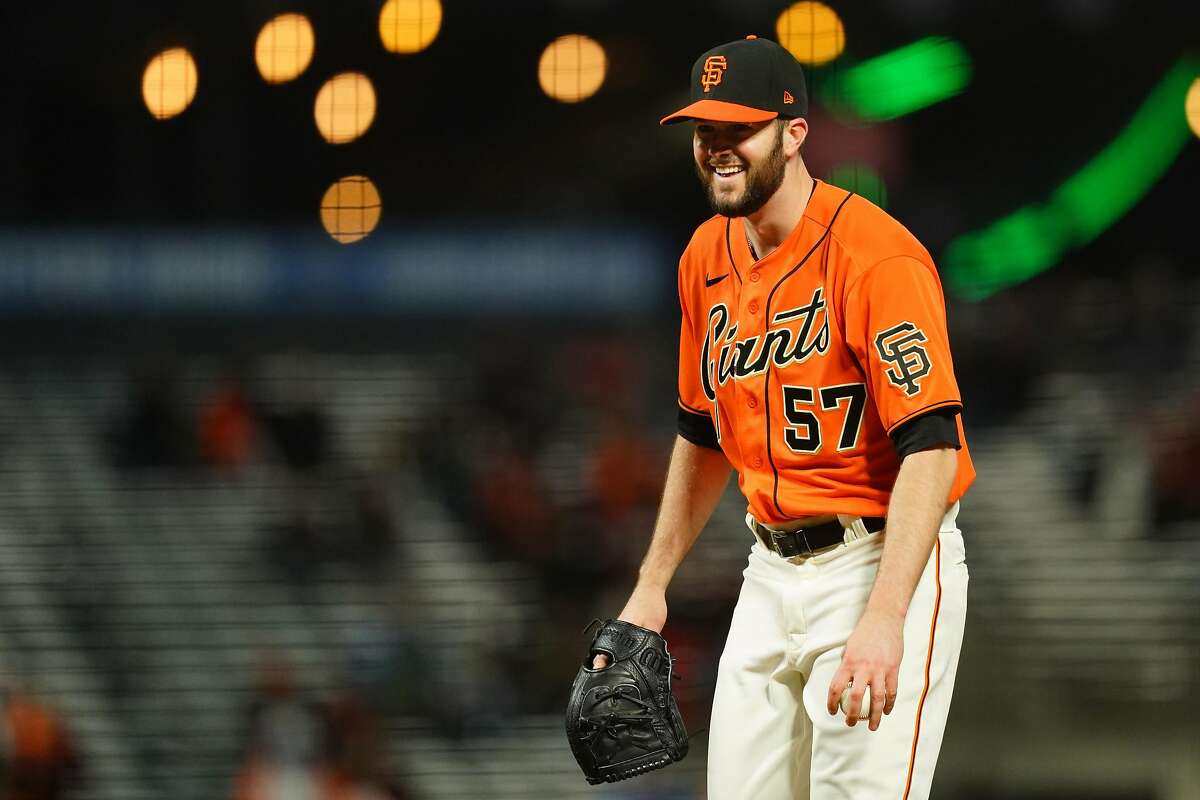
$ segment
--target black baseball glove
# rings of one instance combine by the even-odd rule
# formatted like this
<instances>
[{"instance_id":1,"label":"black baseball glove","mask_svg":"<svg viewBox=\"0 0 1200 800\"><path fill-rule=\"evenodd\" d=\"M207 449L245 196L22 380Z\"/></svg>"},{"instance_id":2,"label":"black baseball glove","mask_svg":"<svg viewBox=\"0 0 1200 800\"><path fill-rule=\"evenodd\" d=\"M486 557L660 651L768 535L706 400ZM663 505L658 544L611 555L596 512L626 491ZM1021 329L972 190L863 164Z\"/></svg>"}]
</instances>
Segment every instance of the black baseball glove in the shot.
<instances>
[{"instance_id":1,"label":"black baseball glove","mask_svg":"<svg viewBox=\"0 0 1200 800\"><path fill-rule=\"evenodd\" d=\"M683 759L688 750L688 737L670 687L672 662L664 638L653 631L619 620L608 620L597 630L585 660L574 681L566 713L566 733L573 753L590 784L624 780ZM602 669L592 669L593 659L599 652L607 655L610 663Z\"/></svg>"}]
</instances>

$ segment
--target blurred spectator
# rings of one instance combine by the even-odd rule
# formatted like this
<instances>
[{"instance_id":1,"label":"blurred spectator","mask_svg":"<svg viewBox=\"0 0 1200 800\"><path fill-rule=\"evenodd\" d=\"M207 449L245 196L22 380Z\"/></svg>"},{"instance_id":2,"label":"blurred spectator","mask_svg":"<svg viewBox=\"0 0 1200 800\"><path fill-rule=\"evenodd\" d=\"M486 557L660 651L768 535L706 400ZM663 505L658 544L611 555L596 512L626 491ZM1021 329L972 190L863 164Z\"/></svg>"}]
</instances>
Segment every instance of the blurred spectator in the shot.
<instances>
[{"instance_id":1,"label":"blurred spectator","mask_svg":"<svg viewBox=\"0 0 1200 800\"><path fill-rule=\"evenodd\" d=\"M532 457L510 442L501 442L481 468L475 480L475 493L484 524L493 542L506 554L537 563L545 562L552 558L555 548L553 524L555 519L555 512Z\"/></svg>"},{"instance_id":2,"label":"blurred spectator","mask_svg":"<svg viewBox=\"0 0 1200 800\"><path fill-rule=\"evenodd\" d=\"M399 800L406 795L397 786L389 786L384 776L378 756L378 723L372 710L356 692L350 689L345 689L338 693L331 704L329 716L329 753L332 782L338 789L337 800Z\"/></svg>"},{"instance_id":3,"label":"blurred spectator","mask_svg":"<svg viewBox=\"0 0 1200 800\"><path fill-rule=\"evenodd\" d=\"M1200 520L1200 494L1197 490L1196 465L1200 463L1200 390L1192 394L1188 403L1169 419L1160 423L1154 432L1151 445L1152 479L1155 530L1171 523Z\"/></svg>"},{"instance_id":4,"label":"blurred spectator","mask_svg":"<svg viewBox=\"0 0 1200 800\"><path fill-rule=\"evenodd\" d=\"M1194 278L1170 259L1157 253L1140 258L1122 279L1122 332L1116 357L1122 370L1129 372L1131 389L1140 392L1142 397L1151 402L1161 395L1163 384L1187 369L1185 344L1196 327L1196 315L1192 306Z\"/></svg>"},{"instance_id":5,"label":"blurred spectator","mask_svg":"<svg viewBox=\"0 0 1200 800\"><path fill-rule=\"evenodd\" d=\"M599 520L606 525L619 526L627 523L632 512L648 509L653 515L660 496L666 468L655 441L633 420L627 417L620 420L614 418L610 419L594 454L590 472L591 490Z\"/></svg>"},{"instance_id":6,"label":"blurred spectator","mask_svg":"<svg viewBox=\"0 0 1200 800\"><path fill-rule=\"evenodd\" d=\"M1041 430L1049 457L1056 461L1067 488L1066 498L1073 500L1081 510L1091 509L1097 504L1104 481L1108 452L1124 452L1129 445L1120 436L1131 432L1128 426L1118 426L1116 421L1122 413L1112 395L1111 382L1099 379L1093 373L1079 372L1051 372L1034 388L1038 401L1026 419ZM1126 458L1121 460L1123 468L1129 465Z\"/></svg>"},{"instance_id":7,"label":"blurred spectator","mask_svg":"<svg viewBox=\"0 0 1200 800\"><path fill-rule=\"evenodd\" d=\"M300 473L310 473L328 464L332 453L332 421L320 398L317 381L313 377L315 369L308 357L295 355L284 360L284 374L278 384L280 395L272 402L263 404L260 411L265 430L277 452L288 467Z\"/></svg>"},{"instance_id":8,"label":"blurred spectator","mask_svg":"<svg viewBox=\"0 0 1200 800\"><path fill-rule=\"evenodd\" d=\"M389 497L387 476L363 473L355 476L349 487L335 477L323 479L300 476L286 490L286 514L281 520L267 526L265 546L270 560L281 567L293 581L303 584L312 579L321 565L341 560L356 565L376 578L385 577L391 565L397 542L397 523L395 510Z\"/></svg>"},{"instance_id":9,"label":"blurred spectator","mask_svg":"<svg viewBox=\"0 0 1200 800\"><path fill-rule=\"evenodd\" d=\"M576 393L582 402L616 411L627 410L636 402L637 388L644 384L645 360L643 350L636 345L605 336L586 339L577 343L568 343L563 354L570 377L569 389Z\"/></svg>"},{"instance_id":10,"label":"blurred spectator","mask_svg":"<svg viewBox=\"0 0 1200 800\"><path fill-rule=\"evenodd\" d=\"M478 370L475 403L481 414L488 422L512 434L524 449L531 451L540 447L561 410L552 380L554 376L546 363L530 362L527 355L532 348L506 342L503 349L485 356Z\"/></svg>"},{"instance_id":11,"label":"blurred spectator","mask_svg":"<svg viewBox=\"0 0 1200 800\"><path fill-rule=\"evenodd\" d=\"M997 427L1018 420L1030 405L1033 387L1044 370L1049 354L1040 344L1044 331L1044 313L1038 308L1037 299L1005 293L972 307L948 308L949 322L954 325L955 347L954 362L964 401L964 424L971 428Z\"/></svg>"},{"instance_id":12,"label":"blurred spectator","mask_svg":"<svg viewBox=\"0 0 1200 800\"><path fill-rule=\"evenodd\" d=\"M162 364L140 366L131 376L130 383L131 395L128 407L115 424L111 439L116 466L126 469L175 468L189 463L193 451L187 425L181 413L176 394L176 377L170 365Z\"/></svg>"},{"instance_id":13,"label":"blurred spectator","mask_svg":"<svg viewBox=\"0 0 1200 800\"><path fill-rule=\"evenodd\" d=\"M325 759L326 742L325 723L318 705L301 699L293 684L290 668L276 661L268 661L264 668L258 697L253 700L248 713L249 721L245 762L235 786L234 800L329 800L335 797L336 783Z\"/></svg>"},{"instance_id":14,"label":"blurred spectator","mask_svg":"<svg viewBox=\"0 0 1200 800\"><path fill-rule=\"evenodd\" d=\"M363 567L379 571L386 569L394 552L397 539L397 521L388 493L388 485L385 475L357 475L352 491L353 520L345 542L347 558Z\"/></svg>"},{"instance_id":15,"label":"blurred spectator","mask_svg":"<svg viewBox=\"0 0 1200 800\"><path fill-rule=\"evenodd\" d=\"M199 422L199 436L202 454L207 464L232 471L248 464L254 454L256 434L256 421L252 405L243 381L235 373L223 377L202 406Z\"/></svg>"},{"instance_id":16,"label":"blurred spectator","mask_svg":"<svg viewBox=\"0 0 1200 800\"><path fill-rule=\"evenodd\" d=\"M68 734L62 722L50 711L20 689L6 691L4 698L4 773L0 783L5 788L0 796L7 800L53 800L64 797L79 776L78 762Z\"/></svg>"},{"instance_id":17,"label":"blurred spectator","mask_svg":"<svg viewBox=\"0 0 1200 800\"><path fill-rule=\"evenodd\" d=\"M324 410L315 405L305 405L277 411L268 411L265 415L265 424L273 442L284 461L290 468L302 472L311 472L326 464L329 460L330 448L330 421Z\"/></svg>"},{"instance_id":18,"label":"blurred spectator","mask_svg":"<svg viewBox=\"0 0 1200 800\"><path fill-rule=\"evenodd\" d=\"M474 518L473 497L463 497L462 487L472 485L472 469L465 440L471 434L464 430L463 418L467 410L447 405L438 407L435 414L425 420L413 438L416 459L425 479L433 490L457 512L467 519ZM454 504L455 497L459 502Z\"/></svg>"},{"instance_id":19,"label":"blurred spectator","mask_svg":"<svg viewBox=\"0 0 1200 800\"><path fill-rule=\"evenodd\" d=\"M315 485L304 486L300 485L289 491L288 513L283 521L268 527L266 533L266 548L270 560L281 567L295 584L307 584L326 555L326 544L319 517L319 487Z\"/></svg>"},{"instance_id":20,"label":"blurred spectator","mask_svg":"<svg viewBox=\"0 0 1200 800\"><path fill-rule=\"evenodd\" d=\"M460 666L449 645L454 633L445 626L430 623L418 601L420 594L411 583L395 582L389 586L388 614L381 625L364 624L360 617L351 636L353 648L350 654L348 679L375 708L388 715L417 716L427 719L439 734L456 739L463 734L466 714L459 680Z\"/></svg>"}]
</instances>

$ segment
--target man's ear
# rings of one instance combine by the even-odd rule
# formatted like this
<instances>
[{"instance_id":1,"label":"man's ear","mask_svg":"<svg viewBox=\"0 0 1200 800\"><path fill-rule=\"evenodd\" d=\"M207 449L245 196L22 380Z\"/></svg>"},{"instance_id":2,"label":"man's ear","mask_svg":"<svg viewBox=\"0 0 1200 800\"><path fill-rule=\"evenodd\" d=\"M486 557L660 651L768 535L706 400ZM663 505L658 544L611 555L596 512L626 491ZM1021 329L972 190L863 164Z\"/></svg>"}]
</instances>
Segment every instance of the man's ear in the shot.
<instances>
[{"instance_id":1,"label":"man's ear","mask_svg":"<svg viewBox=\"0 0 1200 800\"><path fill-rule=\"evenodd\" d=\"M795 118L788 120L784 120L782 127L783 144L786 155L790 155L799 151L807 137L808 129L807 121L803 118Z\"/></svg>"}]
</instances>

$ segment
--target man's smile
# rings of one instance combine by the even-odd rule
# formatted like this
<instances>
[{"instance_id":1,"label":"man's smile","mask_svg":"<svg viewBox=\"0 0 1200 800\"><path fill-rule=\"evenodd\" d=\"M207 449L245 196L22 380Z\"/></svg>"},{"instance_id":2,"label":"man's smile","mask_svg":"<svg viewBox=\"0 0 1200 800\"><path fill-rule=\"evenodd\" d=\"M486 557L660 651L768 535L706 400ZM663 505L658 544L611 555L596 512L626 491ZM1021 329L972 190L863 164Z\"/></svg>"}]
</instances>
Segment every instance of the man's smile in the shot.
<instances>
[{"instance_id":1,"label":"man's smile","mask_svg":"<svg viewBox=\"0 0 1200 800\"><path fill-rule=\"evenodd\" d=\"M719 165L711 165L710 169L719 182L724 182L734 179L738 175L744 172L746 168L742 165L738 164L723 164Z\"/></svg>"}]
</instances>

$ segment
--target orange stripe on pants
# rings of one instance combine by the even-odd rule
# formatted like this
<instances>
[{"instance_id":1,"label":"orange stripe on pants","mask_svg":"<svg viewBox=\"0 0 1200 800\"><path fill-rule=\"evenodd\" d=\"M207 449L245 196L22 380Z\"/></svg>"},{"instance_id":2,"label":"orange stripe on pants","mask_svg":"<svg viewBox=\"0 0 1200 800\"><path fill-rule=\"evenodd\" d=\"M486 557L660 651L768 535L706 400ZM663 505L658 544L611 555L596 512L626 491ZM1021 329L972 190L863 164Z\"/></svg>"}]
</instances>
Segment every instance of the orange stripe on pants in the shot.
<instances>
[{"instance_id":1,"label":"orange stripe on pants","mask_svg":"<svg viewBox=\"0 0 1200 800\"><path fill-rule=\"evenodd\" d=\"M919 739L922 713L926 697L930 687L930 674L937 623L941 602L942 591L940 562L941 558L941 544L939 536L935 541L935 572L936 592L929 637L923 690L918 704L905 787L902 800L907 800L911 789L913 774L915 768L917 748Z\"/></svg>"}]
</instances>

